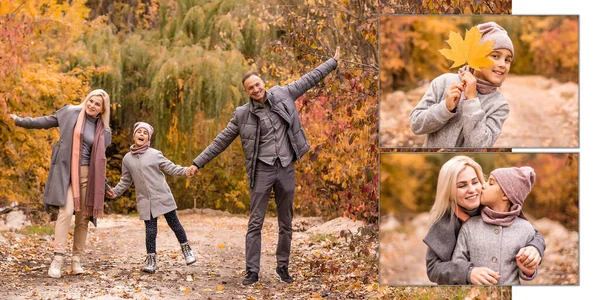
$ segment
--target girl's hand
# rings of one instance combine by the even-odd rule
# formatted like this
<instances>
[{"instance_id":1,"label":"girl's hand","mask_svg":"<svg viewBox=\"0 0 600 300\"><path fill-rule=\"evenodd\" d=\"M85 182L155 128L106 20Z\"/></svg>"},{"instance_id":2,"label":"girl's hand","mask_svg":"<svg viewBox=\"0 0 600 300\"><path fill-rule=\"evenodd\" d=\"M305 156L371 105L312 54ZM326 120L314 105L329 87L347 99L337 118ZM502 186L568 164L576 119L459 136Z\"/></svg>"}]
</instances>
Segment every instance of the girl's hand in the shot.
<instances>
[{"instance_id":1,"label":"girl's hand","mask_svg":"<svg viewBox=\"0 0 600 300\"><path fill-rule=\"evenodd\" d=\"M500 278L500 274L488 268L484 267L476 267L471 270L470 279L471 284L480 285L493 285L497 284Z\"/></svg>"},{"instance_id":2,"label":"girl's hand","mask_svg":"<svg viewBox=\"0 0 600 300\"><path fill-rule=\"evenodd\" d=\"M186 176L189 177L193 177L198 169L195 165L192 164L192 165L187 168L186 171Z\"/></svg>"},{"instance_id":3,"label":"girl's hand","mask_svg":"<svg viewBox=\"0 0 600 300\"><path fill-rule=\"evenodd\" d=\"M461 73L461 81L464 87L464 90L465 96L467 100L476 98L477 96L476 84L477 82L475 77L472 73L467 70Z\"/></svg>"},{"instance_id":4,"label":"girl's hand","mask_svg":"<svg viewBox=\"0 0 600 300\"><path fill-rule=\"evenodd\" d=\"M541 257L537 248L532 246L528 246L520 249L516 256L517 264L521 263L525 268L530 269L536 269L541 261Z\"/></svg>"},{"instance_id":5,"label":"girl's hand","mask_svg":"<svg viewBox=\"0 0 600 300\"><path fill-rule=\"evenodd\" d=\"M460 82L451 85L446 94L445 104L448 111L453 111L456 107L457 106L459 101L460 101L461 95L464 89L463 84Z\"/></svg>"},{"instance_id":6,"label":"girl's hand","mask_svg":"<svg viewBox=\"0 0 600 300\"><path fill-rule=\"evenodd\" d=\"M18 116L14 114L9 114L9 115L13 120L17 120L16 119Z\"/></svg>"},{"instance_id":7,"label":"girl's hand","mask_svg":"<svg viewBox=\"0 0 600 300\"><path fill-rule=\"evenodd\" d=\"M333 58L337 61L339 60L340 50L339 45L336 49L335 53Z\"/></svg>"},{"instance_id":8,"label":"girl's hand","mask_svg":"<svg viewBox=\"0 0 600 300\"><path fill-rule=\"evenodd\" d=\"M106 196L111 199L114 199L115 197L115 193L113 189L111 188L110 190L106 191Z\"/></svg>"}]
</instances>

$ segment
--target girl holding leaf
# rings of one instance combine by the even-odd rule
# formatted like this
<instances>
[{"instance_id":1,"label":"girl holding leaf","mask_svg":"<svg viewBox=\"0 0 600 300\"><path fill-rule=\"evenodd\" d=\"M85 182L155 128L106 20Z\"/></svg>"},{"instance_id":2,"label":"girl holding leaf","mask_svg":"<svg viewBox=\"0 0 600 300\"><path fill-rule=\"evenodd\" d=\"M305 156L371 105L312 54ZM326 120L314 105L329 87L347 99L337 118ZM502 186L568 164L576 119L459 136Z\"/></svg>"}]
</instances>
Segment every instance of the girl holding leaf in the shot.
<instances>
[{"instance_id":1,"label":"girl holding leaf","mask_svg":"<svg viewBox=\"0 0 600 300\"><path fill-rule=\"evenodd\" d=\"M464 66L458 70L458 74L446 73L434 79L422 99L409 115L411 130L416 134L427 134L423 147L447 148L460 147L479 148L492 147L500 135L503 124L509 114L509 105L498 89L502 84L510 70L511 62L514 55L514 49L511 39L503 28L494 22L487 22L468 30L463 41L458 33L452 32L448 41L451 49L439 50L444 55L455 62L452 67Z\"/></svg>"}]
</instances>

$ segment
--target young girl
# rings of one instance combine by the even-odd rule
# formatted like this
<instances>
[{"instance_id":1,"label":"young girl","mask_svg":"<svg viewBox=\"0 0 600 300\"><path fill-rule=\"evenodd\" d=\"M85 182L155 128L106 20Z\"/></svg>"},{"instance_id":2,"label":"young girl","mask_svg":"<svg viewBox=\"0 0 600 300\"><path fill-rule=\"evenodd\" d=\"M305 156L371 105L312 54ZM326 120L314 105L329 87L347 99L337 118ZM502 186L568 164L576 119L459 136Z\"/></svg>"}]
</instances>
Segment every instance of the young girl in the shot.
<instances>
[{"instance_id":1,"label":"young girl","mask_svg":"<svg viewBox=\"0 0 600 300\"><path fill-rule=\"evenodd\" d=\"M495 271L499 274L498 285L515 285L520 283L519 278L526 280L532 280L538 272L536 267L525 267L521 265L519 259L515 260L520 248L525 246L529 242L533 240L535 233L535 229L527 220L518 217L521 213L523 204L535 181L535 171L530 167L523 167L519 168L503 168L492 171L488 181L483 187L481 201L483 208L480 215L469 219L462 227L459 234L457 243L452 259L456 261L472 262L477 265L484 266Z\"/></svg>"},{"instance_id":2,"label":"young girl","mask_svg":"<svg viewBox=\"0 0 600 300\"><path fill-rule=\"evenodd\" d=\"M427 275L431 281L440 284L497 284L500 275L491 269L484 266L480 266L468 261L453 260L452 256L462 224L472 217L480 214L480 199L482 192L483 173L480 165L471 158L464 156L455 156L443 165L439 173L435 201L431 211L431 226L423 241L428 246L426 256ZM522 267L535 268L540 263L545 247L544 239L536 232L534 239L519 251L519 260Z\"/></svg>"},{"instance_id":3,"label":"young girl","mask_svg":"<svg viewBox=\"0 0 600 300\"><path fill-rule=\"evenodd\" d=\"M130 152L124 156L122 166L122 176L117 186L112 189L112 193L107 193L107 197L114 198L120 195L134 183L136 190L137 209L140 215L140 219L144 221L146 228L146 245L147 255L143 272L154 273L157 269L156 247L157 225L157 217L163 215L179 241L187 265L193 264L196 260L188 243L185 231L180 223L176 214L177 207L170 189L160 168L168 174L175 176L184 176L187 168L174 164L159 151L150 147L150 140L154 130L152 126L144 122L138 122L134 125L133 144L130 148Z\"/></svg>"},{"instance_id":4,"label":"young girl","mask_svg":"<svg viewBox=\"0 0 600 300\"><path fill-rule=\"evenodd\" d=\"M458 147L469 147L473 148L492 147L501 133L502 126L509 114L509 106L506 100L496 88L501 86L509 72L514 53L513 44L506 31L500 26L492 21L477 26L482 34L481 43L490 40L495 40L493 51L487 56L494 62L492 66L475 71L466 66L460 69L458 74L444 74L434 79L422 99L409 115L411 129L416 135L427 134L423 147L447 148Z\"/></svg>"}]
</instances>

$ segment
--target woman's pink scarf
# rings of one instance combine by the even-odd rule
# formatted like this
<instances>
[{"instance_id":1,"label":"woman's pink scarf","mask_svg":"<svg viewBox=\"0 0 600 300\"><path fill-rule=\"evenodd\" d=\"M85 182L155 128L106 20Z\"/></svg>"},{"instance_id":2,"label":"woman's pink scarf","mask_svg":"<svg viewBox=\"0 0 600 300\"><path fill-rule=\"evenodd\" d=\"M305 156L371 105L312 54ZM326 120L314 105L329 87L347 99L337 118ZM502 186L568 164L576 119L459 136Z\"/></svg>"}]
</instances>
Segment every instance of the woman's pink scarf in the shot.
<instances>
[{"instance_id":1,"label":"woman's pink scarf","mask_svg":"<svg viewBox=\"0 0 600 300\"><path fill-rule=\"evenodd\" d=\"M98 118L96 125L96 129L91 151L91 155L86 196L86 208L85 212L86 216L92 216L96 218L103 216L104 206L104 189L106 174L105 139L104 134L104 126L102 118ZM73 135L71 162L71 181L73 194L74 210L81 211L80 198L80 155L82 144L82 136L84 131L86 111L82 108L78 116Z\"/></svg>"}]
</instances>

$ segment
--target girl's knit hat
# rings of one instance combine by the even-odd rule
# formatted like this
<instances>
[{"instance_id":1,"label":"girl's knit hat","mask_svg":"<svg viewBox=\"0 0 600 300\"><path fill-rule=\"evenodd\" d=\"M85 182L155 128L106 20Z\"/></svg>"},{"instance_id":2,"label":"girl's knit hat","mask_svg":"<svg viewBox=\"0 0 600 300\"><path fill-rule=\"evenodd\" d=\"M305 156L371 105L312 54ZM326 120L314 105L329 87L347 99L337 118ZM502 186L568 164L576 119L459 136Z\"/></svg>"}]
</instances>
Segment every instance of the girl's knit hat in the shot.
<instances>
[{"instance_id":1,"label":"girl's knit hat","mask_svg":"<svg viewBox=\"0 0 600 300\"><path fill-rule=\"evenodd\" d=\"M536 175L534 169L528 166L523 167L501 168L491 171L490 175L494 177L504 193L507 196L511 203L522 206L528 194L530 193L535 181Z\"/></svg>"},{"instance_id":2,"label":"girl's knit hat","mask_svg":"<svg viewBox=\"0 0 600 300\"><path fill-rule=\"evenodd\" d=\"M480 43L490 40L494 40L493 50L502 49L508 49L514 57L514 49L513 44L505 29L493 21L481 24L477 25L478 28L482 35Z\"/></svg>"},{"instance_id":3,"label":"girl's knit hat","mask_svg":"<svg viewBox=\"0 0 600 300\"><path fill-rule=\"evenodd\" d=\"M135 138L135 133L139 128L143 128L147 130L149 135L148 137L148 141L150 141L152 135L154 130L152 126L149 124L145 122L136 122L134 126L133 134Z\"/></svg>"}]
</instances>

